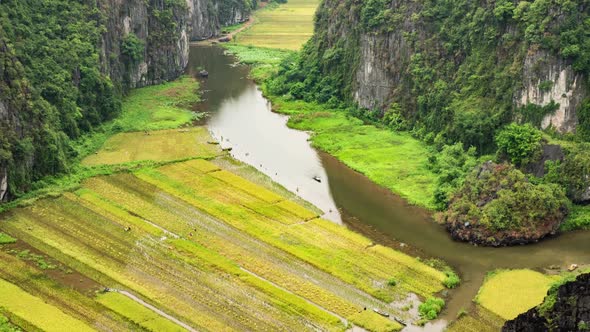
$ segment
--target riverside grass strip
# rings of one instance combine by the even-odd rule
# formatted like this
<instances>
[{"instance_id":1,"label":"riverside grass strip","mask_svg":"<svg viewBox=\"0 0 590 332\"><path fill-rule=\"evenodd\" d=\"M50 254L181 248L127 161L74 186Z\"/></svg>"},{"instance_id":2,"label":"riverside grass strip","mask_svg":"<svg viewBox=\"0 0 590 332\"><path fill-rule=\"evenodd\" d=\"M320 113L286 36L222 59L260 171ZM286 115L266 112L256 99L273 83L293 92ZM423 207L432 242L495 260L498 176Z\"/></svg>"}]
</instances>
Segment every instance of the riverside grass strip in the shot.
<instances>
[{"instance_id":1,"label":"riverside grass strip","mask_svg":"<svg viewBox=\"0 0 590 332\"><path fill-rule=\"evenodd\" d=\"M524 269L517 270L501 270L495 271L487 277L479 291L476 300L481 306L507 320L513 319L519 314L524 312L541 303L545 297L551 285L555 279L535 271Z\"/></svg>"},{"instance_id":2,"label":"riverside grass strip","mask_svg":"<svg viewBox=\"0 0 590 332\"><path fill-rule=\"evenodd\" d=\"M50 304L46 303L40 298L32 295L26 292L17 286L0 278L0 307L4 308L12 314L42 330L49 332L71 331L88 332L95 330L83 322L66 314L58 308Z\"/></svg>"}]
</instances>

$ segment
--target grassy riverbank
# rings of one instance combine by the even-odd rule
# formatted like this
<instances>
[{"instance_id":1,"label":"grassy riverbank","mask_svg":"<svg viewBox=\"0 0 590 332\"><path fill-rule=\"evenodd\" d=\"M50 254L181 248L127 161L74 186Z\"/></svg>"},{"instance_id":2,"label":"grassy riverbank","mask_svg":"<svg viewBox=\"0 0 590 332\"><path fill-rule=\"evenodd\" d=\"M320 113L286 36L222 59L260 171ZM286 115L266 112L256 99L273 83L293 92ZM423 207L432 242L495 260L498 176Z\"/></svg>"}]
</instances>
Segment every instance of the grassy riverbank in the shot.
<instances>
[{"instance_id":1,"label":"grassy riverbank","mask_svg":"<svg viewBox=\"0 0 590 332\"><path fill-rule=\"evenodd\" d=\"M348 166L365 175L373 181L399 195L411 203L431 210L435 208L433 199L438 177L430 166L428 158L434 151L428 145L405 132L397 132L371 124L366 123L350 114L347 110L330 108L329 106L267 94L267 98L271 99L274 111L291 116L287 125L293 128L312 132L312 144L317 148L332 154ZM264 87L264 80L274 74L281 59L287 57L289 53L275 50L227 44L225 47L245 63L253 65L252 77Z\"/></svg>"}]
</instances>

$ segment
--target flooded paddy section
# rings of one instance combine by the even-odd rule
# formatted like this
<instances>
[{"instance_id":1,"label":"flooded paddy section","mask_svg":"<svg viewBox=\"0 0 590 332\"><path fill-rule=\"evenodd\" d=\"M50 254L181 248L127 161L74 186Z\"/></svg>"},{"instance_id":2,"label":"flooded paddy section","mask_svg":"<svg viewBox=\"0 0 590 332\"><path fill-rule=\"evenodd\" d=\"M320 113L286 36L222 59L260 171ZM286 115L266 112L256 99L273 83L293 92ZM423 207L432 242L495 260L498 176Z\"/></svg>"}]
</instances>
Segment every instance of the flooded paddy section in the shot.
<instances>
[{"instance_id":1,"label":"flooded paddy section","mask_svg":"<svg viewBox=\"0 0 590 332\"><path fill-rule=\"evenodd\" d=\"M233 57L224 55L222 49L214 47L194 46L191 51L190 68L206 68L210 74L208 78L202 80L204 103L199 107L212 113L208 125L213 136L219 140L224 148L231 148L232 156L255 167L288 189L314 204L328 214L324 217L334 221L342 222L351 228L368 236L376 243L381 243L415 256L441 258L460 273L463 281L458 289L451 291L447 303L446 318L453 318L461 307L469 308L487 272L502 268L526 268L542 270L554 265L564 269L570 264L590 264L590 232L583 231L566 233L532 245L502 248L492 248L478 247L452 240L442 226L435 224L429 212L408 205L401 199L387 190L374 184L364 176L352 170L331 156L316 151L308 144L308 133L294 131L286 126L287 117L271 112L271 106L253 82L247 79L248 67L236 65ZM314 181L313 176L319 176L321 183Z\"/></svg>"}]
</instances>

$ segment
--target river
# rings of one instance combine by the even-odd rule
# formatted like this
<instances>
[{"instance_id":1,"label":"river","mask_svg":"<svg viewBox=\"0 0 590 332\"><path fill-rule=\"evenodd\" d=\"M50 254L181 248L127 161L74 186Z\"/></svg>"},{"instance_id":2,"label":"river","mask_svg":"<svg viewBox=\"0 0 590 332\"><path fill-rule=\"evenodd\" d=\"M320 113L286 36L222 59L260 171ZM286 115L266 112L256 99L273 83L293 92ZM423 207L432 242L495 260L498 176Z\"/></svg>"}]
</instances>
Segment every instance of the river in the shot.
<instances>
[{"instance_id":1,"label":"river","mask_svg":"<svg viewBox=\"0 0 590 332\"><path fill-rule=\"evenodd\" d=\"M590 264L590 231L571 232L531 245L500 248L477 247L466 243L453 241L443 227L434 223L429 212L409 205L391 192L373 183L366 177L352 170L330 155L315 150L309 145L307 133L291 129L286 126L287 117L272 112L270 103L263 96L256 84L247 78L249 70L247 66L235 65L236 59L225 54L222 48L211 46L192 46L188 72L196 76L199 69L204 68L210 73L209 77L201 80L203 96L198 110L210 112L208 126L211 133L225 147L232 147L231 156L255 167L286 188L312 203L326 213L324 218L340 223L365 235L377 242L408 253L415 256L440 258L450 264L462 277L461 286L450 292L443 318L453 319L460 308L469 308L487 272L499 268L529 268L543 271L551 266L566 267L570 264ZM319 177L321 182L315 181L313 177Z\"/></svg>"}]
</instances>

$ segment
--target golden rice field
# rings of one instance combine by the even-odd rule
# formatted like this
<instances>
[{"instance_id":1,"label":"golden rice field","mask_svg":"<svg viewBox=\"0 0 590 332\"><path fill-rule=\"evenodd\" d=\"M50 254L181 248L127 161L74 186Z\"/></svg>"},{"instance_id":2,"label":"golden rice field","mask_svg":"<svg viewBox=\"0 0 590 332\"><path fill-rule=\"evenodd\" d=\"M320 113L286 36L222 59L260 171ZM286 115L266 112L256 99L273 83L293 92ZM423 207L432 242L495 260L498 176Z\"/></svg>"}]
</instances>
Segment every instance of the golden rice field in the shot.
<instances>
[{"instance_id":1,"label":"golden rice field","mask_svg":"<svg viewBox=\"0 0 590 332\"><path fill-rule=\"evenodd\" d=\"M82 162L83 165L89 166L105 164L117 164L142 160L149 160L158 162L163 161L179 160L198 156L202 158L211 158L220 154L221 150L218 145L206 144L211 138L205 127L192 127L194 128L174 129L145 132L133 132L116 134L107 140L98 152L87 157Z\"/></svg>"},{"instance_id":2,"label":"golden rice field","mask_svg":"<svg viewBox=\"0 0 590 332\"><path fill-rule=\"evenodd\" d=\"M506 320L476 304L471 311L463 315L449 325L446 331L449 332L496 332L501 330Z\"/></svg>"},{"instance_id":3,"label":"golden rice field","mask_svg":"<svg viewBox=\"0 0 590 332\"><path fill-rule=\"evenodd\" d=\"M293 50L299 50L302 46L313 34L313 21L315 12L320 3L320 0L290 0L286 3L277 6L271 5L254 13L254 24L249 28L237 35L236 40L238 44L270 48Z\"/></svg>"},{"instance_id":4,"label":"golden rice field","mask_svg":"<svg viewBox=\"0 0 590 332\"><path fill-rule=\"evenodd\" d=\"M558 277L551 277L535 271L524 269L517 270L502 270L494 272L491 276L487 277L477 296L476 301L482 306L490 311L507 320L513 319L519 314L524 312L541 303L546 295L551 285Z\"/></svg>"},{"instance_id":5,"label":"golden rice field","mask_svg":"<svg viewBox=\"0 0 590 332\"><path fill-rule=\"evenodd\" d=\"M88 179L79 190L54 199L41 200L29 207L12 210L1 218L0 231L18 239L16 243L3 245L0 250L0 264L10 269L0 268L0 288L10 295L0 306L11 322L44 330L55 330L56 320L66 322L78 330L119 330L176 331L185 328L120 294L99 292L105 287L127 291L195 330L212 331L252 330L293 331L318 330L340 331L353 324L375 331L398 331L402 325L363 308L377 308L407 320L417 319L390 303L402 299L411 291L426 298L443 289L444 274L421 263L412 257L372 243L366 238L318 217L316 213L285 197L272 187L256 184L217 164L203 159L195 159L154 168ZM59 268L44 270L35 261L25 261L19 258L19 246L26 245ZM23 313L21 301L31 302L50 318L44 319ZM392 278L398 281L397 286L388 286L387 281Z\"/></svg>"}]
</instances>

